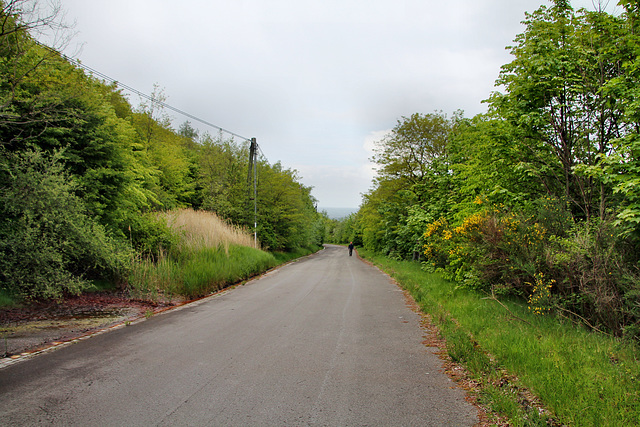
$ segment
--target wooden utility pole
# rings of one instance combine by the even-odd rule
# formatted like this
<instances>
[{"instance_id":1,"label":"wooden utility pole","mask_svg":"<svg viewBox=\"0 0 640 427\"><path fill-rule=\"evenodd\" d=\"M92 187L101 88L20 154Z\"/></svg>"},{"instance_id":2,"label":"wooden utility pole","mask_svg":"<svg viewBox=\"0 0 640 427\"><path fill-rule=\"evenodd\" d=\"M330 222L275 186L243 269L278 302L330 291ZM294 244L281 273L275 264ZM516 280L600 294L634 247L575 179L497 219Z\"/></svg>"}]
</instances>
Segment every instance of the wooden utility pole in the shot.
<instances>
[{"instance_id":1,"label":"wooden utility pole","mask_svg":"<svg viewBox=\"0 0 640 427\"><path fill-rule=\"evenodd\" d=\"M256 138L252 138L250 141L249 163L247 180L249 191L249 200L253 199L254 221L254 245L256 249L258 247L257 242L257 149L257 145ZM251 183L253 180L253 196L251 193Z\"/></svg>"}]
</instances>

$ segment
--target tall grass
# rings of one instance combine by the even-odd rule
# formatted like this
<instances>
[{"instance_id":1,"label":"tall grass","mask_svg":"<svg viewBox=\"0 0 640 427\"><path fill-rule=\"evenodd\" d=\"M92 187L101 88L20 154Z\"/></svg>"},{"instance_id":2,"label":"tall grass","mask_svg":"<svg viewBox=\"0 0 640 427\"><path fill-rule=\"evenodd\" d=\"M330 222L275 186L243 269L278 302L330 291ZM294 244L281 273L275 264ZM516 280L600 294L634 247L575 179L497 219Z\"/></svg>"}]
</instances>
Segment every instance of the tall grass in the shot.
<instances>
[{"instance_id":1,"label":"tall grass","mask_svg":"<svg viewBox=\"0 0 640 427\"><path fill-rule=\"evenodd\" d=\"M255 248L253 237L242 229L227 224L212 213L185 209L160 214L178 238L178 244L170 252L164 251L157 257L141 257L135 261L128 282L131 296L148 299L170 299L176 297L194 298L222 289L229 285L248 278L278 264L276 259L273 255Z\"/></svg>"},{"instance_id":2,"label":"tall grass","mask_svg":"<svg viewBox=\"0 0 640 427\"><path fill-rule=\"evenodd\" d=\"M502 300L498 302L490 296L463 289L437 275L422 271L419 264L389 260L360 250L360 254L370 259L390 274L411 293L424 312L429 313L447 342L447 352L452 359L465 365L471 376L482 385L480 397L481 402L507 417L512 425L546 425L551 417L564 425L587 426L617 426L640 425L640 350L635 344L592 332L549 315L536 315L525 305L517 301ZM542 414L532 405L523 405L525 390L537 397L551 415Z\"/></svg>"},{"instance_id":3,"label":"tall grass","mask_svg":"<svg viewBox=\"0 0 640 427\"><path fill-rule=\"evenodd\" d=\"M223 247L227 252L230 245L254 247L254 237L246 231L236 226L230 225L211 212L203 211L195 211L192 209L182 209L159 213L160 217L164 219L172 230L180 235L180 243L181 248L214 248Z\"/></svg>"}]
</instances>

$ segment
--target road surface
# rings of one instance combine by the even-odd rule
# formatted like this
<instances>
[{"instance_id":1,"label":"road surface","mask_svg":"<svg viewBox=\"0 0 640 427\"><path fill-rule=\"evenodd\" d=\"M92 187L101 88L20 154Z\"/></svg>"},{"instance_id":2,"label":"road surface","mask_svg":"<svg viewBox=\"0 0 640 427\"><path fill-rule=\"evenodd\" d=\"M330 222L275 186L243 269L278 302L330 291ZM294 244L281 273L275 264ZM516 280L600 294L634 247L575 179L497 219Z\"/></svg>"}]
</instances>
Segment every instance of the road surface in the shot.
<instances>
[{"instance_id":1,"label":"road surface","mask_svg":"<svg viewBox=\"0 0 640 427\"><path fill-rule=\"evenodd\" d=\"M477 423L477 410L464 400L464 392L442 373L442 362L424 344L418 316L407 307L403 293L382 273L348 253L346 247L328 246L324 251L274 271L233 290L186 307L33 358L0 370L0 425L165 426L189 425L236 426L463 426Z\"/></svg>"}]
</instances>

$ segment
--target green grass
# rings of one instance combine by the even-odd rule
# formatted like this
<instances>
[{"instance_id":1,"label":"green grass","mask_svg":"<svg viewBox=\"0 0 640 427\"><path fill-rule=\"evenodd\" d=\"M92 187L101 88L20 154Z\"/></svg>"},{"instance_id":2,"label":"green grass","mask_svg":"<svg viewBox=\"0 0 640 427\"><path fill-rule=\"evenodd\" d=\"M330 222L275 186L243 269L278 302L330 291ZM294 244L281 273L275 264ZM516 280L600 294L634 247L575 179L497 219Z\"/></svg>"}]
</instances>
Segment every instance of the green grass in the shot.
<instances>
[{"instance_id":1,"label":"green grass","mask_svg":"<svg viewBox=\"0 0 640 427\"><path fill-rule=\"evenodd\" d=\"M191 250L184 250L177 254L165 256L155 262L147 259L139 261L134 267L128 281L130 291L134 297L154 299L165 297L180 296L190 298L199 297L224 288L232 284L246 279L277 265L277 260L273 255L263 251L243 246L230 245L226 251L223 247L216 248L204 247Z\"/></svg>"},{"instance_id":2,"label":"green grass","mask_svg":"<svg viewBox=\"0 0 640 427\"><path fill-rule=\"evenodd\" d=\"M7 291L3 289L0 289L0 307L14 307L18 305L19 304L18 300L14 297Z\"/></svg>"},{"instance_id":3,"label":"green grass","mask_svg":"<svg viewBox=\"0 0 640 427\"><path fill-rule=\"evenodd\" d=\"M429 313L447 342L447 351L453 360L465 365L471 376L481 383L480 401L510 420L512 425L546 425L546 417L533 408L524 408L519 403L523 387L534 394L555 419L566 425L585 426L617 426L640 425L640 386L638 382L640 371L640 351L634 343L628 343L601 334L593 333L550 315L538 316L530 312L524 302L500 300L501 304L489 297L461 288L437 275L424 272L417 263L395 261L368 253L360 249L359 254L375 263L392 276L411 293L424 312Z\"/></svg>"},{"instance_id":4,"label":"green grass","mask_svg":"<svg viewBox=\"0 0 640 427\"><path fill-rule=\"evenodd\" d=\"M170 298L174 296L180 296L188 298L194 298L206 295L261 273L271 268L297 258L316 252L319 248L300 249L296 251L285 253L270 253L245 246L229 245L227 249L220 247L216 248L204 247L183 250L177 253L164 256L157 260L143 259L136 263L128 279L130 292L135 298L153 299Z\"/></svg>"},{"instance_id":5,"label":"green grass","mask_svg":"<svg viewBox=\"0 0 640 427\"><path fill-rule=\"evenodd\" d=\"M272 252L272 254L276 259L278 265L285 263L294 259L300 258L309 255L318 251L323 248L320 246L316 246L309 248L301 248L288 252Z\"/></svg>"}]
</instances>

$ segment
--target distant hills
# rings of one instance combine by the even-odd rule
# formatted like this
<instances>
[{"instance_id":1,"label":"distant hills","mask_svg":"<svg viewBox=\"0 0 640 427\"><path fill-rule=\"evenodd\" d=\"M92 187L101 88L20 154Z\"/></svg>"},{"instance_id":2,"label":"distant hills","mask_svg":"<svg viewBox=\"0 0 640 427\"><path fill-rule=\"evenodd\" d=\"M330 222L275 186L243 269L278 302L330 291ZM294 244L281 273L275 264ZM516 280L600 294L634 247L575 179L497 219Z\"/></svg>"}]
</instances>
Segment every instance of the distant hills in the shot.
<instances>
[{"instance_id":1,"label":"distant hills","mask_svg":"<svg viewBox=\"0 0 640 427\"><path fill-rule=\"evenodd\" d=\"M330 219L341 219L346 217L353 213L357 212L359 208L344 208L322 207L318 207L318 212L326 212Z\"/></svg>"}]
</instances>

